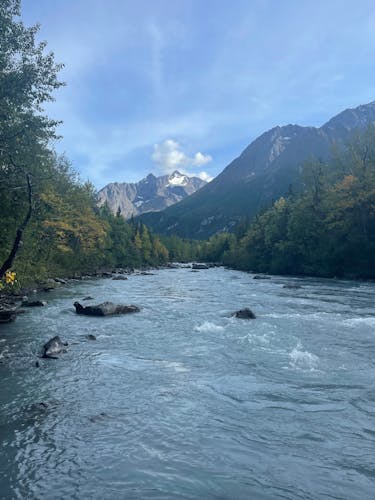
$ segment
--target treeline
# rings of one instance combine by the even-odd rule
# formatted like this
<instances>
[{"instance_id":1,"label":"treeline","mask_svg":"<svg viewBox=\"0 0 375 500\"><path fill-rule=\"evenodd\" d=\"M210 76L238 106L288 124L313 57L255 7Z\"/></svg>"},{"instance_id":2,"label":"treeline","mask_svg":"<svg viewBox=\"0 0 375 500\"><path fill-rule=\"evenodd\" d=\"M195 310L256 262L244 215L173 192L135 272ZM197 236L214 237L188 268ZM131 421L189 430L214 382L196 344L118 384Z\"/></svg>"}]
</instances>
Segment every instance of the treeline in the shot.
<instances>
[{"instance_id":1,"label":"treeline","mask_svg":"<svg viewBox=\"0 0 375 500\"><path fill-rule=\"evenodd\" d=\"M36 38L38 26L26 27L20 20L20 0L1 0L0 5L0 226L1 230L0 247L0 280L10 268L23 283L53 275L64 276L104 268L155 265L168 261L168 251L158 238L152 235L144 225L125 222L122 217L113 215L106 207L99 209L96 205L95 193L92 185L81 183L66 158L56 156L52 144L57 139L56 130L58 122L48 118L42 107L49 101L53 101L53 92L64 84L57 79L61 66L55 63L53 54L46 52L46 43L37 43Z\"/></svg>"},{"instance_id":2,"label":"treeline","mask_svg":"<svg viewBox=\"0 0 375 500\"><path fill-rule=\"evenodd\" d=\"M234 234L220 234L213 237L203 246L200 255L201 260L219 260L225 264L238 269L279 274L349 277L375 278L375 127L371 126L366 130L357 134L336 157L329 165L318 162L309 162L304 169L304 191L298 195L292 193L276 201L273 206L257 216L251 222L244 220L238 225Z\"/></svg>"}]
</instances>

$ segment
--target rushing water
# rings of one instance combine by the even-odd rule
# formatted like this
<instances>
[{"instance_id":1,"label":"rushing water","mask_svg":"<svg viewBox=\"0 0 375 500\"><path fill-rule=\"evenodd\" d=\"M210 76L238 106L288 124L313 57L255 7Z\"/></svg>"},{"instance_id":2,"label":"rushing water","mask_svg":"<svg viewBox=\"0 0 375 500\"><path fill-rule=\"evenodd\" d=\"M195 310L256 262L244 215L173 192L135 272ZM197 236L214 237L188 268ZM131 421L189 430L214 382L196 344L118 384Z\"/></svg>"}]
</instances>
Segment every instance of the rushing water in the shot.
<instances>
[{"instance_id":1,"label":"rushing water","mask_svg":"<svg viewBox=\"0 0 375 500\"><path fill-rule=\"evenodd\" d=\"M374 499L375 491L375 285L371 283L273 277L269 280L254 280L250 274L217 268L196 272L186 269L156 271L154 276L131 275L127 281L91 280L46 294L47 307L30 310L10 325L0 325L0 334L0 498L41 499L272 499L316 498ZM99 318L75 315L72 303L92 294L96 302L136 303L143 309L136 315ZM41 345L56 334L69 342L68 351L57 360L39 360L40 368L34 367ZM254 321L231 318L230 313L248 305L258 316ZM282 288L286 284L299 283L300 289ZM86 339L90 333L97 337L96 341Z\"/></svg>"}]
</instances>

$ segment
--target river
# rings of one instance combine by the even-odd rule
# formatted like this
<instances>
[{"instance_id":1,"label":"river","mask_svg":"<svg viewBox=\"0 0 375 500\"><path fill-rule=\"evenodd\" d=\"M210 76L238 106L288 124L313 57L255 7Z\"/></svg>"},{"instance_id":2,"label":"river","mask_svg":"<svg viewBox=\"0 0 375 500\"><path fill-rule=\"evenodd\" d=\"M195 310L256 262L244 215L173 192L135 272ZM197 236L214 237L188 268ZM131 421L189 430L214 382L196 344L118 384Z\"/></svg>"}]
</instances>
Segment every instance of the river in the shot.
<instances>
[{"instance_id":1,"label":"river","mask_svg":"<svg viewBox=\"0 0 375 500\"><path fill-rule=\"evenodd\" d=\"M195 272L182 268L155 271L155 275L131 275L126 282L107 279L83 281L37 297L48 300L47 307L30 309L10 325L0 325L0 442L0 497L24 499L164 499L373 499L375 494L375 283L277 277L256 281L251 274L219 268ZM140 306L142 312L125 316L99 318L76 315L72 303L91 294L96 303L106 300ZM40 367L34 365L42 345L55 334L70 343L67 351L56 360L39 359ZM243 320L230 317L231 312L247 306L256 313L256 320ZM286 284L301 284L299 289L282 288ZM90 333L98 340L87 340Z\"/></svg>"}]
</instances>

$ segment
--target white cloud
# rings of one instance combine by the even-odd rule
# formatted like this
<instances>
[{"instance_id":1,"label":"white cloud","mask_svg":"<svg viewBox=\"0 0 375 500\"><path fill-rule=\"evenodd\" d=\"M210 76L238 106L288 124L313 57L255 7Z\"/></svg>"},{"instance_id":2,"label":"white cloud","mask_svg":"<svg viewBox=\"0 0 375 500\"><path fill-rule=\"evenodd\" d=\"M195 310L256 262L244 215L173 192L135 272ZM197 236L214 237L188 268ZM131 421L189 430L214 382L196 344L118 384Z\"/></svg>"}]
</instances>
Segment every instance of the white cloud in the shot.
<instances>
[{"instance_id":1,"label":"white cloud","mask_svg":"<svg viewBox=\"0 0 375 500\"><path fill-rule=\"evenodd\" d=\"M188 175L192 175L185 171L186 168L199 167L204 165L212 161L212 157L209 155L205 155L198 151L193 157L190 157L182 151L179 143L172 139L168 139L161 143L154 145L154 150L152 155L152 159L157 165L159 170L167 174L171 173L176 170L180 170ZM209 175L202 171L198 176L207 176L209 179Z\"/></svg>"},{"instance_id":2,"label":"white cloud","mask_svg":"<svg viewBox=\"0 0 375 500\"><path fill-rule=\"evenodd\" d=\"M196 174L196 177L198 177L203 180L207 182L211 182L213 179L214 178L207 173L208 172L203 171L198 174Z\"/></svg>"},{"instance_id":3,"label":"white cloud","mask_svg":"<svg viewBox=\"0 0 375 500\"><path fill-rule=\"evenodd\" d=\"M212 161L212 157L209 155L205 155L200 152L197 152L194 157L192 165L197 167L202 166Z\"/></svg>"}]
</instances>

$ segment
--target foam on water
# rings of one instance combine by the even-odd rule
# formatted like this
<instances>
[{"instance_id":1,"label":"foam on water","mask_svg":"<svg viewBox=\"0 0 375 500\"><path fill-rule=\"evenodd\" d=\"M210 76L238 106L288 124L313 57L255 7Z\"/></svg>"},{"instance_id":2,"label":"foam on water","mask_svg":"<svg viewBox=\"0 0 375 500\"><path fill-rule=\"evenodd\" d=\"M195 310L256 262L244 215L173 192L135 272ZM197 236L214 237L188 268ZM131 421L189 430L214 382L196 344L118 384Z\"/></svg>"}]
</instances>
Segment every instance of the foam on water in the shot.
<instances>
[{"instance_id":1,"label":"foam on water","mask_svg":"<svg viewBox=\"0 0 375 500\"><path fill-rule=\"evenodd\" d=\"M343 323L347 326L357 326L364 325L368 326L375 327L375 318L373 315L372 317L354 318L348 319L343 321Z\"/></svg>"},{"instance_id":2,"label":"foam on water","mask_svg":"<svg viewBox=\"0 0 375 500\"><path fill-rule=\"evenodd\" d=\"M164 368L169 368L177 372L187 372L191 370L183 365L185 364L179 362L171 361L166 361L162 360L164 361L157 361L157 364L159 364Z\"/></svg>"},{"instance_id":3,"label":"foam on water","mask_svg":"<svg viewBox=\"0 0 375 500\"><path fill-rule=\"evenodd\" d=\"M224 331L224 327L208 321L204 321L203 323L199 325L194 327L194 330L198 332L208 333L209 332L220 332Z\"/></svg>"},{"instance_id":4,"label":"foam on water","mask_svg":"<svg viewBox=\"0 0 375 500\"><path fill-rule=\"evenodd\" d=\"M290 361L290 367L303 370L310 370L312 371L317 369L319 361L319 357L314 354L303 349L302 344L298 343L296 347L292 349L293 350L289 353Z\"/></svg>"}]
</instances>

